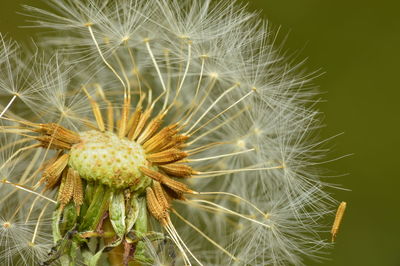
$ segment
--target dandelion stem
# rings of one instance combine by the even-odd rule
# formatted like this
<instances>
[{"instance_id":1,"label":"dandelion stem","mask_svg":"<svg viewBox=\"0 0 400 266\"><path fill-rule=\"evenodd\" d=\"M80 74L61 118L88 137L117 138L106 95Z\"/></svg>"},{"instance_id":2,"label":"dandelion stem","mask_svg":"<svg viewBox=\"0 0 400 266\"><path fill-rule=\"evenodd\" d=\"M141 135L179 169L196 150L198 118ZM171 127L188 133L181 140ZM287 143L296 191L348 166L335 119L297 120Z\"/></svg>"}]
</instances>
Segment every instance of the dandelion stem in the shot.
<instances>
[{"instance_id":1,"label":"dandelion stem","mask_svg":"<svg viewBox=\"0 0 400 266\"><path fill-rule=\"evenodd\" d=\"M138 85L139 91L139 96L141 100L143 94L142 92L142 88L140 76L139 70L136 63L133 51L132 50L129 46L128 49L129 54L133 67L133 72L136 77Z\"/></svg>"},{"instance_id":2,"label":"dandelion stem","mask_svg":"<svg viewBox=\"0 0 400 266\"><path fill-rule=\"evenodd\" d=\"M167 91L162 75L156 60L150 46L149 41L150 40L147 40L145 41L147 49L153 62L154 66L155 67L161 83L162 87L164 91Z\"/></svg>"},{"instance_id":3,"label":"dandelion stem","mask_svg":"<svg viewBox=\"0 0 400 266\"><path fill-rule=\"evenodd\" d=\"M203 74L204 73L205 59L203 56L201 59L202 64L201 62L201 68L199 78L198 84L196 88L196 90L193 100L193 103L197 97L201 86Z\"/></svg>"},{"instance_id":4,"label":"dandelion stem","mask_svg":"<svg viewBox=\"0 0 400 266\"><path fill-rule=\"evenodd\" d=\"M188 110L187 110L185 115L181 118L181 120L185 120L190 115L192 111L195 107L195 103L197 99L199 91L201 86L203 74L204 72L205 58L203 57L201 57L201 62L202 60L200 73L199 78L199 80L196 88L195 95L194 95L192 100L189 106L190 106Z\"/></svg>"},{"instance_id":5,"label":"dandelion stem","mask_svg":"<svg viewBox=\"0 0 400 266\"><path fill-rule=\"evenodd\" d=\"M15 210L13 214L9 219L9 220L13 220L19 213L20 210L24 207L25 207L25 203L31 198L28 196L26 197L25 197ZM29 214L25 221L25 223L28 223L29 219ZM16 187L15 190L18 190Z\"/></svg>"},{"instance_id":6,"label":"dandelion stem","mask_svg":"<svg viewBox=\"0 0 400 266\"><path fill-rule=\"evenodd\" d=\"M205 200L189 200L193 202L194 202L207 204L216 207L217 209L221 209L232 215L234 215L244 219L261 225L267 228L271 228L271 226L263 223L261 222L245 216L245 215L239 213L231 210L225 207L215 203Z\"/></svg>"},{"instance_id":7,"label":"dandelion stem","mask_svg":"<svg viewBox=\"0 0 400 266\"><path fill-rule=\"evenodd\" d=\"M91 25L89 25L87 26L90 33L92 39L98 51L101 58L106 65L115 75L119 80L123 86L125 96L127 93L127 88L125 84L125 83L117 72L108 62L105 58L94 35Z\"/></svg>"},{"instance_id":8,"label":"dandelion stem","mask_svg":"<svg viewBox=\"0 0 400 266\"><path fill-rule=\"evenodd\" d=\"M232 156L238 155L249 152L256 150L253 148L254 149L249 149L244 151L240 151L232 153L225 154L213 156L201 158L192 159L188 159L188 162L197 162L201 161L210 160L221 158Z\"/></svg>"},{"instance_id":9,"label":"dandelion stem","mask_svg":"<svg viewBox=\"0 0 400 266\"><path fill-rule=\"evenodd\" d=\"M235 194L230 193L226 192L198 192L197 196L198 195L224 195L236 198L246 203L252 207L258 212L264 216L265 218L267 214L261 210L255 205L249 201Z\"/></svg>"},{"instance_id":10,"label":"dandelion stem","mask_svg":"<svg viewBox=\"0 0 400 266\"><path fill-rule=\"evenodd\" d=\"M6 160L0 168L1 171L4 167L6 165L16 156L20 153L26 150L27 150L40 147L42 145L40 144L32 144L34 145L27 146L19 149Z\"/></svg>"},{"instance_id":11,"label":"dandelion stem","mask_svg":"<svg viewBox=\"0 0 400 266\"><path fill-rule=\"evenodd\" d=\"M167 49L164 50L164 55L167 72L167 93L165 97L163 106L162 111L163 111L166 109L168 102L171 86L172 75L171 74L171 67L170 63L169 50Z\"/></svg>"},{"instance_id":12,"label":"dandelion stem","mask_svg":"<svg viewBox=\"0 0 400 266\"><path fill-rule=\"evenodd\" d=\"M163 228L165 228L175 244L181 252L182 253L185 265L191 265L190 260L188 258L186 253L181 244L177 238L175 232L172 230L171 229L168 224Z\"/></svg>"},{"instance_id":13,"label":"dandelion stem","mask_svg":"<svg viewBox=\"0 0 400 266\"><path fill-rule=\"evenodd\" d=\"M23 173L20 179L20 182L25 182L31 171L39 159L40 156L42 152L39 148L35 153L33 157L30 161L27 167L25 168Z\"/></svg>"},{"instance_id":14,"label":"dandelion stem","mask_svg":"<svg viewBox=\"0 0 400 266\"><path fill-rule=\"evenodd\" d=\"M10 148L11 148L17 145L22 144L26 142L31 141L31 138L23 138L21 139L7 143L7 144L2 146L1 148L0 146L0 152L2 152L7 149Z\"/></svg>"},{"instance_id":15,"label":"dandelion stem","mask_svg":"<svg viewBox=\"0 0 400 266\"><path fill-rule=\"evenodd\" d=\"M115 53L113 54L122 72L122 74L124 78L127 85L127 95L124 97L128 97L127 98L130 103L131 93L131 89L130 82L128 77L124 66L118 54Z\"/></svg>"},{"instance_id":16,"label":"dandelion stem","mask_svg":"<svg viewBox=\"0 0 400 266\"><path fill-rule=\"evenodd\" d=\"M281 169L285 167L283 165L279 165L279 166L270 167L258 168L246 168L227 170L222 170L203 172L197 172L199 173L197 174L201 176L193 176L193 178L205 178L217 176L234 173L242 172L257 171L270 170L277 169Z\"/></svg>"},{"instance_id":17,"label":"dandelion stem","mask_svg":"<svg viewBox=\"0 0 400 266\"><path fill-rule=\"evenodd\" d=\"M189 135L190 133L197 125L208 113L223 97L229 93L234 89L238 87L238 84L236 84L234 85L222 93L207 109L200 117L192 126L185 134L185 135Z\"/></svg>"},{"instance_id":18,"label":"dandelion stem","mask_svg":"<svg viewBox=\"0 0 400 266\"><path fill-rule=\"evenodd\" d=\"M24 191L26 191L33 194L38 196L51 202L55 204L57 204L57 201L54 200L45 196L26 187L15 183L13 183L5 179L1 180L0 179L0 183L12 185L13 186Z\"/></svg>"},{"instance_id":19,"label":"dandelion stem","mask_svg":"<svg viewBox=\"0 0 400 266\"><path fill-rule=\"evenodd\" d=\"M193 258L198 264L202 266L203 264L197 259L186 245L184 241L182 240L172 223L169 219L168 217L169 222L168 220L168 225L177 238L180 242Z\"/></svg>"},{"instance_id":20,"label":"dandelion stem","mask_svg":"<svg viewBox=\"0 0 400 266\"><path fill-rule=\"evenodd\" d=\"M26 184L35 178L39 173L42 169L41 170L40 168L35 171L25 180L21 180L20 185L24 185ZM4 195L0 201L0 205L1 204L4 202L15 193L15 191L19 190L20 189L16 188L12 191L11 191L6 195ZM37 189L40 185L38 182L33 188L33 190Z\"/></svg>"},{"instance_id":21,"label":"dandelion stem","mask_svg":"<svg viewBox=\"0 0 400 266\"><path fill-rule=\"evenodd\" d=\"M47 203L44 207L40 214L39 215L38 220L35 227L33 235L31 242L33 245L35 242L35 241L39 227L41 219L45 212L47 208L49 203Z\"/></svg>"},{"instance_id":22,"label":"dandelion stem","mask_svg":"<svg viewBox=\"0 0 400 266\"><path fill-rule=\"evenodd\" d=\"M191 154L192 155L199 153L212 148L216 146L223 145L225 145L230 143L232 142L212 142L214 143L209 143L203 146L198 147L190 150L186 150L186 152Z\"/></svg>"},{"instance_id":23,"label":"dandelion stem","mask_svg":"<svg viewBox=\"0 0 400 266\"><path fill-rule=\"evenodd\" d=\"M235 256L230 253L220 245L204 233L198 228L187 220L177 212L175 211L177 210L172 209L172 211L175 215L192 228L205 238L211 243L234 260L237 261L239 260L235 257Z\"/></svg>"},{"instance_id":24,"label":"dandelion stem","mask_svg":"<svg viewBox=\"0 0 400 266\"><path fill-rule=\"evenodd\" d=\"M26 223L28 222L33 211L37 201L41 198L40 197L36 197L32 204L31 205L31 206L28 213L25 221ZM25 198L29 199L28 197Z\"/></svg>"},{"instance_id":25,"label":"dandelion stem","mask_svg":"<svg viewBox=\"0 0 400 266\"><path fill-rule=\"evenodd\" d=\"M1 111L0 118L4 115L4 114L10 107L14 101L16 99L17 95L14 95L9 102L2 112Z\"/></svg>"},{"instance_id":26,"label":"dandelion stem","mask_svg":"<svg viewBox=\"0 0 400 266\"><path fill-rule=\"evenodd\" d=\"M208 130L191 141L187 143L188 147L192 145L199 140L218 129L232 122L233 121L243 113L248 108L242 108L244 109L240 110L235 114L234 114L228 118L230 119L228 119L214 127Z\"/></svg>"},{"instance_id":27,"label":"dandelion stem","mask_svg":"<svg viewBox=\"0 0 400 266\"><path fill-rule=\"evenodd\" d=\"M181 81L176 93L175 97L173 102L175 102L180 93L185 81L190 65L191 59L191 44L189 41L188 45L188 49L187 62L184 74ZM171 107L174 105L172 104L170 107Z\"/></svg>"},{"instance_id":28,"label":"dandelion stem","mask_svg":"<svg viewBox=\"0 0 400 266\"><path fill-rule=\"evenodd\" d=\"M224 110L219 113L210 119L205 123L194 131L189 134L192 135L194 134L203 128L216 119L232 108L236 105L238 104L254 92L252 91L251 91L245 95L235 102L228 107Z\"/></svg>"},{"instance_id":29,"label":"dandelion stem","mask_svg":"<svg viewBox=\"0 0 400 266\"><path fill-rule=\"evenodd\" d=\"M190 112L190 114L185 121L184 123L183 121L181 128L184 128L189 122L192 118L197 112L204 103L208 97L210 93L214 87L216 83L217 79L215 76L212 76L211 81L210 81L208 86L207 87L206 92L203 97L200 101L198 105Z\"/></svg>"},{"instance_id":30,"label":"dandelion stem","mask_svg":"<svg viewBox=\"0 0 400 266\"><path fill-rule=\"evenodd\" d=\"M114 124L114 115L113 106L110 100L108 100L100 84L96 84L95 86L102 99L107 105L107 130L111 132L113 132Z\"/></svg>"}]
</instances>

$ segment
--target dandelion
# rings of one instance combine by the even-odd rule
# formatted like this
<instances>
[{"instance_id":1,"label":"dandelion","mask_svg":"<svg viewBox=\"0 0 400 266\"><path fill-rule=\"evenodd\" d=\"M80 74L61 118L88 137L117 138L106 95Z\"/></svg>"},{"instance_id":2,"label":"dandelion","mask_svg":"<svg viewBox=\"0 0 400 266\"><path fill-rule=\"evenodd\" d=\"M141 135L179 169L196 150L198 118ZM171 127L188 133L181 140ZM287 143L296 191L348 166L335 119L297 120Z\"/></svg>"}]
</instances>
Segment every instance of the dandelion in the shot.
<instances>
[{"instance_id":1,"label":"dandelion","mask_svg":"<svg viewBox=\"0 0 400 266\"><path fill-rule=\"evenodd\" d=\"M26 10L33 26L53 30L49 36L43 35L35 52L28 53L4 36L0 37L0 89L6 100L1 115L1 131L0 166L2 196L0 218L0 259L4 264L119 265L300 265L305 257L318 258L328 244L319 234L323 228L321 219L331 213L336 203L324 190L326 186L314 166L319 163L324 151L312 133L319 127L318 114L310 103L316 93L311 82L316 73L304 74L300 69L301 64L293 65L274 47L275 37L266 23L234 1L162 0L75 1L69 0L50 0L48 11L27 6Z\"/></svg>"}]
</instances>

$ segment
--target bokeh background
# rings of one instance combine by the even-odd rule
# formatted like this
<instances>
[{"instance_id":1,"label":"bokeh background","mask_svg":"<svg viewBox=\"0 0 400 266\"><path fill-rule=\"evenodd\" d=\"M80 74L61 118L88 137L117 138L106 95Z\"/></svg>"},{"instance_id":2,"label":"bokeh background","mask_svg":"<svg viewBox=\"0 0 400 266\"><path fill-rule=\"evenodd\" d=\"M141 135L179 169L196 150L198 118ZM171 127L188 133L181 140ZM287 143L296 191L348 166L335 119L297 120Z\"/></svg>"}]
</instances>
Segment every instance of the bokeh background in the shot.
<instances>
[{"instance_id":1,"label":"bokeh background","mask_svg":"<svg viewBox=\"0 0 400 266\"><path fill-rule=\"evenodd\" d=\"M329 157L334 158L349 154L354 154L323 166L339 177L328 181L343 185L352 191L335 191L336 199L348 202L348 208L337 241L336 246L322 263L307 262L307 265L348 266L400 266L400 171L399 150L400 62L400 1L346 0L249 0L249 8L258 11L274 25L276 29L280 26L280 39L285 40L284 47L287 51L297 54L299 59L308 58L306 65L310 71L320 69L321 77L314 81L321 89L324 101L318 106L324 113L326 126L322 137L327 138L343 132L344 134L331 141L332 151ZM21 42L27 42L34 34L33 30L19 27L26 24L25 17L16 13L22 11L21 4L42 5L38 0L0 0L0 31Z\"/></svg>"}]
</instances>

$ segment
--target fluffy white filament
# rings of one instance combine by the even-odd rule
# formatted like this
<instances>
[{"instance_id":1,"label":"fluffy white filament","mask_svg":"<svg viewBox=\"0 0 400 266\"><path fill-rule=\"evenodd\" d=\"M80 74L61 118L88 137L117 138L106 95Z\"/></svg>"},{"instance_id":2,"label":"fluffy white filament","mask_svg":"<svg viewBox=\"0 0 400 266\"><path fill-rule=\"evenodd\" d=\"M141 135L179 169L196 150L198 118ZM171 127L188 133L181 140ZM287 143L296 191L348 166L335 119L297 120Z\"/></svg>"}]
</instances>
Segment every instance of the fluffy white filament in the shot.
<instances>
[{"instance_id":1,"label":"fluffy white filament","mask_svg":"<svg viewBox=\"0 0 400 266\"><path fill-rule=\"evenodd\" d=\"M322 181L315 166L321 162L326 150L320 148L322 142L313 136L314 130L319 128L318 113L310 103L316 92L310 83L316 73L304 74L301 70L302 63L290 64L275 46L276 38L267 23L235 1L189 0L82 0L48 0L49 10L26 6L26 13L32 22L31 26L55 30L56 34L44 36L38 45L38 51L30 53L0 34L0 92L6 100L0 104L0 176L0 195L6 195L0 206L0 263L7 266L18 260L20 265L39 264L43 259L48 244L42 237L51 229L46 222L51 219L52 203L58 203L51 192L42 193L39 182L41 168L51 155L50 149L33 152L38 147L14 121L30 121L36 123L57 123L78 133L96 127L96 122L105 130L111 131L122 122L117 120L123 112L121 107L131 104L125 114L132 114L137 106L150 109L155 113L165 114L164 125L178 124L177 128L189 138L184 149L190 155L186 162L195 170L192 178L181 180L196 192L180 204L174 204L167 225L161 228L177 248L177 258L163 256L164 261L150 240L145 241L151 255L156 262L207 265L301 265L304 256L316 257L326 244L317 233L322 229L320 219L330 212L335 202L323 189L328 185ZM9 217L28 222L31 246L26 249L23 243L15 240L25 229L25 225L14 231L10 231L4 213L14 205L20 206ZM99 105L100 114L94 116L87 95ZM22 258L29 251L33 260ZM101 114L106 121L99 123ZM21 197L22 192L28 194L27 198Z\"/></svg>"}]
</instances>

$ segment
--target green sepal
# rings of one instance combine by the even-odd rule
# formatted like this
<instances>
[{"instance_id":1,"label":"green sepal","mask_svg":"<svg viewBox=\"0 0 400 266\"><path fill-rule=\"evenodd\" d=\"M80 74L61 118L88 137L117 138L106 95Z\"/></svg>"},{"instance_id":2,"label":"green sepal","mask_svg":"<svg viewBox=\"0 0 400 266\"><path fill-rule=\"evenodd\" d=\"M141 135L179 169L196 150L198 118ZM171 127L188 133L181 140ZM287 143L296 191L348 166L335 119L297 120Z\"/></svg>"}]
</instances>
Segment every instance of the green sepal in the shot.
<instances>
[{"instance_id":1,"label":"green sepal","mask_svg":"<svg viewBox=\"0 0 400 266\"><path fill-rule=\"evenodd\" d=\"M141 241L137 243L134 256L134 261L146 265L153 264L154 260L147 256L146 246L144 242Z\"/></svg>"},{"instance_id":2,"label":"green sepal","mask_svg":"<svg viewBox=\"0 0 400 266\"><path fill-rule=\"evenodd\" d=\"M94 255L93 254L90 250L89 248L81 248L81 254L83 259L84 265L88 265L90 260L91 260Z\"/></svg>"},{"instance_id":3,"label":"green sepal","mask_svg":"<svg viewBox=\"0 0 400 266\"><path fill-rule=\"evenodd\" d=\"M78 213L77 215L77 210L75 206L72 202L69 202L64 208L62 214L62 220L61 218L59 229L62 236L69 231L75 226L77 219Z\"/></svg>"},{"instance_id":4,"label":"green sepal","mask_svg":"<svg viewBox=\"0 0 400 266\"><path fill-rule=\"evenodd\" d=\"M166 239L165 235L162 233L150 231L151 232L144 233L142 232L140 233L136 231L131 231L126 235L125 239L129 244L133 244L137 246L135 248L134 261L137 262L144 264L151 264L153 263L153 259L152 259L147 255L148 253L145 243L143 242L144 238L151 242L157 241L161 241Z\"/></svg>"},{"instance_id":5,"label":"green sepal","mask_svg":"<svg viewBox=\"0 0 400 266\"><path fill-rule=\"evenodd\" d=\"M139 240L143 237L145 237L148 232L148 223L147 210L146 201L144 197L140 197L139 199L138 197L139 213L136 222L134 226L134 233ZM138 243L137 241L134 257L134 261L136 261L142 263L152 263L152 260L145 254L147 254L147 250L144 242L143 241L139 241Z\"/></svg>"},{"instance_id":6,"label":"green sepal","mask_svg":"<svg viewBox=\"0 0 400 266\"><path fill-rule=\"evenodd\" d=\"M149 187L152 183L153 182L152 179L145 176L145 178L141 179L141 182L130 191L132 191L137 195L141 195L145 193L147 187ZM150 168L153 169L153 167Z\"/></svg>"},{"instance_id":7,"label":"green sepal","mask_svg":"<svg viewBox=\"0 0 400 266\"><path fill-rule=\"evenodd\" d=\"M87 262L87 265L90 266L96 266L98 265L98 261L99 261L103 253L103 250L99 250L101 251L98 251L95 255L91 256Z\"/></svg>"},{"instance_id":8,"label":"green sepal","mask_svg":"<svg viewBox=\"0 0 400 266\"><path fill-rule=\"evenodd\" d=\"M77 253L77 252L79 248L78 244L76 242L72 241L71 246L70 246L68 255L69 259L69 266L74 266L76 265Z\"/></svg>"},{"instance_id":9,"label":"green sepal","mask_svg":"<svg viewBox=\"0 0 400 266\"><path fill-rule=\"evenodd\" d=\"M164 240L166 239L165 235L162 233L151 231L147 232L146 234L140 233L136 231L132 231L128 233L125 238L126 241L131 244L136 243L143 240L145 238L151 242L155 241L159 241ZM141 235L140 237L137 235Z\"/></svg>"},{"instance_id":10,"label":"green sepal","mask_svg":"<svg viewBox=\"0 0 400 266\"><path fill-rule=\"evenodd\" d=\"M110 198L111 190L102 185L98 185L94 193L92 198L91 203L85 214L79 227L79 232L94 231L104 214L107 210Z\"/></svg>"},{"instance_id":11,"label":"green sepal","mask_svg":"<svg viewBox=\"0 0 400 266\"><path fill-rule=\"evenodd\" d=\"M128 232L132 229L139 215L139 203L137 198L136 195L132 195L132 197L129 202L127 206L127 213L125 221L126 227L125 231Z\"/></svg>"},{"instance_id":12,"label":"green sepal","mask_svg":"<svg viewBox=\"0 0 400 266\"><path fill-rule=\"evenodd\" d=\"M92 242L88 241L87 245L82 245L81 249L81 253L83 260L84 265L100 265L104 266L109 265L105 260L102 260L101 263L99 261L104 253L104 251L103 253L104 248L102 248L97 252L96 253L97 246L98 248L99 243L97 239L92 239L91 238Z\"/></svg>"},{"instance_id":13,"label":"green sepal","mask_svg":"<svg viewBox=\"0 0 400 266\"><path fill-rule=\"evenodd\" d=\"M57 240L55 244L48 255L48 258L41 264L44 265L50 265L55 261L59 260L62 266L63 265L69 265L70 259L70 254L73 243L72 239L74 234L74 231L70 231L72 232L67 232L64 237ZM59 210L60 212L63 210Z\"/></svg>"},{"instance_id":14,"label":"green sepal","mask_svg":"<svg viewBox=\"0 0 400 266\"><path fill-rule=\"evenodd\" d=\"M123 238L118 238L117 240L102 248L97 252L94 254L88 249L86 249L82 251L82 255L84 259L85 265L91 266L95 266L99 265L98 263L101 258L101 256L105 253L121 244ZM102 265L104 265L104 263L101 264Z\"/></svg>"},{"instance_id":15,"label":"green sepal","mask_svg":"<svg viewBox=\"0 0 400 266\"><path fill-rule=\"evenodd\" d=\"M53 242L56 243L60 240L62 239L62 238L59 226L62 213L61 207L60 209L58 203L56 211L53 212L52 221L52 226Z\"/></svg>"},{"instance_id":16,"label":"green sepal","mask_svg":"<svg viewBox=\"0 0 400 266\"><path fill-rule=\"evenodd\" d=\"M83 180L81 181L86 183L84 194L84 199L83 203L81 207L80 215L80 219L82 219L85 215L88 209L92 202L93 197L96 190L96 187L94 183L92 182L85 182L85 180Z\"/></svg>"},{"instance_id":17,"label":"green sepal","mask_svg":"<svg viewBox=\"0 0 400 266\"><path fill-rule=\"evenodd\" d=\"M124 193L121 191L114 191L110 196L109 217L113 228L118 237L122 239L126 232L125 219L125 200Z\"/></svg>"},{"instance_id":18,"label":"green sepal","mask_svg":"<svg viewBox=\"0 0 400 266\"><path fill-rule=\"evenodd\" d=\"M138 237L141 237L141 234L146 234L148 230L148 225L147 208L146 201L144 197L139 197L138 199L138 203L139 209L137 218L134 226L134 230L138 235Z\"/></svg>"}]
</instances>

